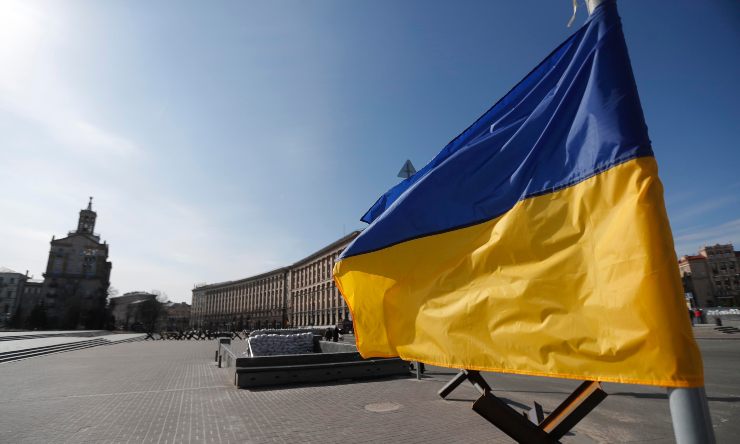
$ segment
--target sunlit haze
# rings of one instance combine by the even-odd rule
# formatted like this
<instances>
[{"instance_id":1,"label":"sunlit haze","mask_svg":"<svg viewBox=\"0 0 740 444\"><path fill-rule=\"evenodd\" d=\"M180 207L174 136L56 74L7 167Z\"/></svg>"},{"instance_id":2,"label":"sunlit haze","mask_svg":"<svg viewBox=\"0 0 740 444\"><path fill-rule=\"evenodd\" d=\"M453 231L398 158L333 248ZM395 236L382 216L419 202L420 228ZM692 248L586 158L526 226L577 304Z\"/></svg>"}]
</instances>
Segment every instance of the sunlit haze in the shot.
<instances>
[{"instance_id":1,"label":"sunlit haze","mask_svg":"<svg viewBox=\"0 0 740 444\"><path fill-rule=\"evenodd\" d=\"M380 194L399 180L395 175L408 157L418 169L499 98L574 30L566 27L571 11L571 0L448 2L426 1L83 1L0 0L0 266L42 277L52 236L61 237L76 227L78 213L93 195L98 216L96 230L110 246L111 285L121 292L158 289L175 301L190 301L193 284L242 278L292 263L362 225L359 218ZM740 114L740 9L734 1L619 1L633 67L660 170L678 255L696 252L701 245L732 242L740 248L740 154L736 135ZM574 27L587 17L582 7Z\"/></svg>"}]
</instances>

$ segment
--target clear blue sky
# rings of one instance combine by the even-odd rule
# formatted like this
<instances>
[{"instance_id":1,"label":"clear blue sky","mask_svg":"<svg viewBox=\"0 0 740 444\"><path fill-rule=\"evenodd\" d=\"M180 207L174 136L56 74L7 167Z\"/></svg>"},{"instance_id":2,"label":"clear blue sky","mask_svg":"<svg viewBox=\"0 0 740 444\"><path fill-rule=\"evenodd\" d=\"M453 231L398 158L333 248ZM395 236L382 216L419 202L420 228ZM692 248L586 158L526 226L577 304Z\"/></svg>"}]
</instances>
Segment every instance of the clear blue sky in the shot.
<instances>
[{"instance_id":1,"label":"clear blue sky","mask_svg":"<svg viewBox=\"0 0 740 444\"><path fill-rule=\"evenodd\" d=\"M571 0L465 1L66 1L0 1L0 265L41 276L51 239L75 227L77 214L92 194L99 215L97 230L111 245L112 284L121 291L160 289L176 301L189 300L192 284L240 278L291 263L361 225L358 217L392 184L407 157L419 168L498 99L586 19L583 6L572 29L565 28L571 13ZM678 254L693 252L703 243L740 242L740 150L737 137L740 120L740 5L735 1L620 0L619 5L637 82L659 165Z\"/></svg>"}]
</instances>

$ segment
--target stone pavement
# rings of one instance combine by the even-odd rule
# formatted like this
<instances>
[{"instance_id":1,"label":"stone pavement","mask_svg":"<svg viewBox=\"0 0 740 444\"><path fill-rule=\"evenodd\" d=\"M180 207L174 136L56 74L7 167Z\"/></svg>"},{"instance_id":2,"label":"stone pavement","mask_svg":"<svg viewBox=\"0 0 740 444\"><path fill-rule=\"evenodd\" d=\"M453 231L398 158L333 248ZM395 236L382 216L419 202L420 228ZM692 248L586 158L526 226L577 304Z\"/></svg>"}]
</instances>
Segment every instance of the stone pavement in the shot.
<instances>
[{"instance_id":1,"label":"stone pavement","mask_svg":"<svg viewBox=\"0 0 740 444\"><path fill-rule=\"evenodd\" d=\"M512 442L469 409L477 394L467 382L443 401L435 393L455 372L434 367L422 381L406 378L343 384L330 384L249 391L233 387L233 369L218 369L213 362L216 341L149 341L118 344L0 364L0 443L90 442L131 443L149 442L164 443L204 442L215 443L351 443L374 442L391 443ZM573 443L610 442L674 442L664 389L606 383L610 396L563 441ZM740 340L700 340L707 370L707 386L718 442L733 442L740 434ZM510 401L514 408L525 409L536 399L549 411L577 385L577 381L487 374L497 395Z\"/></svg>"},{"instance_id":2,"label":"stone pavement","mask_svg":"<svg viewBox=\"0 0 740 444\"><path fill-rule=\"evenodd\" d=\"M710 324L701 324L693 327L694 335L696 339L736 339L740 340L740 333L726 333L718 330L716 325Z\"/></svg>"}]
</instances>

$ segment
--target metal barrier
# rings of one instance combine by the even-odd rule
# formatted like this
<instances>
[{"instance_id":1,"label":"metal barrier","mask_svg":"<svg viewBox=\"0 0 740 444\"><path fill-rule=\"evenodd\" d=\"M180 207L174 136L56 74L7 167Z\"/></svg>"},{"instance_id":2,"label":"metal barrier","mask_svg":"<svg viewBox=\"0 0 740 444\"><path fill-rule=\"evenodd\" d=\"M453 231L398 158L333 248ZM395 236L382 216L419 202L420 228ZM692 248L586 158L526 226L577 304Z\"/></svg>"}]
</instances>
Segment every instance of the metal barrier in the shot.
<instances>
[{"instance_id":1,"label":"metal barrier","mask_svg":"<svg viewBox=\"0 0 740 444\"><path fill-rule=\"evenodd\" d=\"M218 363L218 367L221 368L225 367L227 368L235 365L237 357L235 353L231 350L230 345L230 338L227 343L222 340L228 338L223 338L219 343L218 349L216 353L216 362Z\"/></svg>"}]
</instances>

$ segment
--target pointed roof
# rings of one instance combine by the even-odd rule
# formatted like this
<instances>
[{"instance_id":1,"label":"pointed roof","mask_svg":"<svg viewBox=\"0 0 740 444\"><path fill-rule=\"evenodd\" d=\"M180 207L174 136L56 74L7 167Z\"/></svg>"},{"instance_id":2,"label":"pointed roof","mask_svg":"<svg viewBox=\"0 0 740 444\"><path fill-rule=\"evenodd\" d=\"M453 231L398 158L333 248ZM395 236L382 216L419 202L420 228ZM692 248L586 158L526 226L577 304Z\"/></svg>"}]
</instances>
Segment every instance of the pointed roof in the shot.
<instances>
[{"instance_id":1,"label":"pointed roof","mask_svg":"<svg viewBox=\"0 0 740 444\"><path fill-rule=\"evenodd\" d=\"M10 273L21 274L23 273L18 273L17 271L10 269L6 267L0 267L0 273Z\"/></svg>"}]
</instances>

